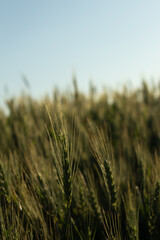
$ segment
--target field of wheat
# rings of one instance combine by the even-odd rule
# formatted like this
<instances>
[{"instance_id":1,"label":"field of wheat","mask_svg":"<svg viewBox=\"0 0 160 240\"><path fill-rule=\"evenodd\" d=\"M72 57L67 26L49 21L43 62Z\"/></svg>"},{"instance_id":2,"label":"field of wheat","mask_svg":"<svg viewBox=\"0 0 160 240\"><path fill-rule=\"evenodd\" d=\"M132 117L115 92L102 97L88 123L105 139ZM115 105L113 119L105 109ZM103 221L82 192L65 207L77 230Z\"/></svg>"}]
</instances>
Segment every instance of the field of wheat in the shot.
<instances>
[{"instance_id":1,"label":"field of wheat","mask_svg":"<svg viewBox=\"0 0 160 240\"><path fill-rule=\"evenodd\" d=\"M112 97L107 92L97 96L92 88L88 96L78 91L76 84L74 92L67 94L61 94L56 90L51 98L47 97L42 100L35 100L30 96L24 96L17 99L13 98L6 101L8 113L0 109L0 239L33 240L59 240L63 239L86 240L101 239L118 240L125 239L146 240L150 239L155 240L160 240L160 203L159 199L160 193L160 90L159 86L150 89L144 81L141 88L131 91L113 92Z\"/></svg>"}]
</instances>

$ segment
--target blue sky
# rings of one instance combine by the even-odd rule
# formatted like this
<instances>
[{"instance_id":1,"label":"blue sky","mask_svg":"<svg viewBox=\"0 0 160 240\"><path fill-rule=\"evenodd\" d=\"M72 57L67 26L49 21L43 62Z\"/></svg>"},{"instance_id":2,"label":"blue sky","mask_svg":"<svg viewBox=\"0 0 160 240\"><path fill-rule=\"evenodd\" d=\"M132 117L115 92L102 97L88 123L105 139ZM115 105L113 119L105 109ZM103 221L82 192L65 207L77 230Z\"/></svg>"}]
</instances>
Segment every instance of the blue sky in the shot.
<instances>
[{"instance_id":1,"label":"blue sky","mask_svg":"<svg viewBox=\"0 0 160 240\"><path fill-rule=\"evenodd\" d=\"M63 90L72 88L72 74L76 75L80 90L87 92L89 87L90 79L96 87L100 90L105 86L109 88L119 88L125 83L138 87L143 77L150 81L153 77L156 83L160 78L160 0L151 0L132 1L124 0L62 0L1 0L0 6L0 100L8 96L20 94L25 87L21 77L25 75L29 81L31 86L30 92L36 97L43 96L44 93L49 92L56 86ZM8 87L8 95L5 92Z\"/></svg>"}]
</instances>

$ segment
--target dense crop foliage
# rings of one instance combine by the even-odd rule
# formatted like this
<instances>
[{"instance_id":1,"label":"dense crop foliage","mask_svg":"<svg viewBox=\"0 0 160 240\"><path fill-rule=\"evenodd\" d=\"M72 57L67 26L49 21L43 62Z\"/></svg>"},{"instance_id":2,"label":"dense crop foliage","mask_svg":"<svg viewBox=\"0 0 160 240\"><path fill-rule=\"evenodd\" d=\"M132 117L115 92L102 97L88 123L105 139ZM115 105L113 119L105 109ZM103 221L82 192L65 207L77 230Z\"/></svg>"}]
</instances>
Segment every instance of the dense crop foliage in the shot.
<instances>
[{"instance_id":1,"label":"dense crop foliage","mask_svg":"<svg viewBox=\"0 0 160 240\"><path fill-rule=\"evenodd\" d=\"M37 239L41 240L62 239L86 240L101 239L140 239L147 239L160 240L160 106L160 95L159 88L151 89L143 82L142 88L129 92L125 89L122 93L114 92L110 97L105 93L97 97L92 88L88 98L80 93L75 85L75 90L73 94L63 95L55 91L53 98L46 97L44 101L36 101L30 97L25 96L19 99L12 99L7 102L9 114L5 114L1 109L0 116L0 239Z\"/></svg>"}]
</instances>

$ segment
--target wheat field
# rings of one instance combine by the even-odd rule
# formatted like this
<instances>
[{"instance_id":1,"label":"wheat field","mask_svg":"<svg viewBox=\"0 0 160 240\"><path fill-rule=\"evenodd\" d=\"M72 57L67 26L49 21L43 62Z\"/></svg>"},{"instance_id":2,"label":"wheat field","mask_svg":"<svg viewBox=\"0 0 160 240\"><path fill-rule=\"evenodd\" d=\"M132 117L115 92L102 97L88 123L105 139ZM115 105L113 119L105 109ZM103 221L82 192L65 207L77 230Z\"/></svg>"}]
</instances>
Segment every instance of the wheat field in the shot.
<instances>
[{"instance_id":1,"label":"wheat field","mask_svg":"<svg viewBox=\"0 0 160 240\"><path fill-rule=\"evenodd\" d=\"M160 192L160 87L150 88L143 82L141 88L130 91L125 88L122 92L103 93L97 97L92 87L88 96L80 92L75 83L75 90L69 94L54 92L52 97L46 97L42 100L36 100L29 96L22 96L18 98L14 98L6 100L8 114L1 108L0 113L0 239L33 240L59 240L63 239L86 240L102 239L117 240L125 239L146 240L160 240L160 204L159 200Z\"/></svg>"}]
</instances>

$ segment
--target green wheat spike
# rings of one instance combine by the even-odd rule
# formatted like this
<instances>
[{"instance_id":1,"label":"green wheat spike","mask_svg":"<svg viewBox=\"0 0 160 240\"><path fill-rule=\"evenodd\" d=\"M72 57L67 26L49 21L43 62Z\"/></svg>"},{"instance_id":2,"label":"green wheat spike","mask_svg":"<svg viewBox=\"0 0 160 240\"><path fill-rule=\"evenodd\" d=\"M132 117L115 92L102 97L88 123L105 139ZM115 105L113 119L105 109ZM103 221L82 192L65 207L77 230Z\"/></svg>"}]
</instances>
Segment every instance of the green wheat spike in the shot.
<instances>
[{"instance_id":1,"label":"green wheat spike","mask_svg":"<svg viewBox=\"0 0 160 240\"><path fill-rule=\"evenodd\" d=\"M156 222L157 218L157 213L159 204L160 192L160 183L158 182L157 181L156 185L152 200L151 205L151 209L148 223L149 231L150 236L152 236L154 232Z\"/></svg>"},{"instance_id":2,"label":"green wheat spike","mask_svg":"<svg viewBox=\"0 0 160 240\"><path fill-rule=\"evenodd\" d=\"M116 194L116 189L113 176L111 167L108 161L105 158L104 162L105 174L107 182L110 195L111 199L111 208L112 210L116 210L116 203L117 199Z\"/></svg>"},{"instance_id":3,"label":"green wheat spike","mask_svg":"<svg viewBox=\"0 0 160 240\"><path fill-rule=\"evenodd\" d=\"M9 201L9 194L7 182L6 182L2 166L0 163L0 202L2 207L4 207Z\"/></svg>"},{"instance_id":4,"label":"green wheat spike","mask_svg":"<svg viewBox=\"0 0 160 240\"><path fill-rule=\"evenodd\" d=\"M66 137L64 133L62 131L59 137L61 150L62 163L63 171L63 185L65 197L67 205L67 208L70 208L72 200L72 186L71 171L68 156L68 150L66 141Z\"/></svg>"}]
</instances>

